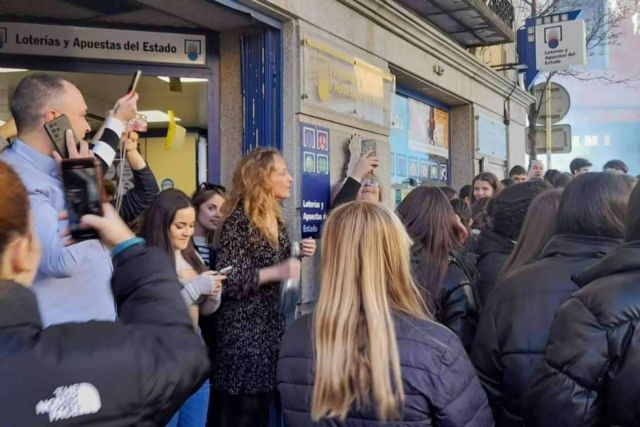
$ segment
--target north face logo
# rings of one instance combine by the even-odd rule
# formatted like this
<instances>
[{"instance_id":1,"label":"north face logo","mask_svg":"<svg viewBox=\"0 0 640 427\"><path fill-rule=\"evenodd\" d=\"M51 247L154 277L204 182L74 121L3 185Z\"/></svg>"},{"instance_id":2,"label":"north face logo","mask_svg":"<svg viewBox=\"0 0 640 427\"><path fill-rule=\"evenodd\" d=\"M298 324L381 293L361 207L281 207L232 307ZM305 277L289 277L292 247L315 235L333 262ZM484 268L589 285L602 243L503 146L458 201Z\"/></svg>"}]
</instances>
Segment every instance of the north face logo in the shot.
<instances>
[{"instance_id":1,"label":"north face logo","mask_svg":"<svg viewBox=\"0 0 640 427\"><path fill-rule=\"evenodd\" d=\"M90 383L80 383L67 386L63 386L59 387L54 390L54 396L50 399L40 401L36 406L36 414L40 415L48 413L50 422L67 419L84 415L97 413L101 407L100 395L97 389Z\"/></svg>"}]
</instances>

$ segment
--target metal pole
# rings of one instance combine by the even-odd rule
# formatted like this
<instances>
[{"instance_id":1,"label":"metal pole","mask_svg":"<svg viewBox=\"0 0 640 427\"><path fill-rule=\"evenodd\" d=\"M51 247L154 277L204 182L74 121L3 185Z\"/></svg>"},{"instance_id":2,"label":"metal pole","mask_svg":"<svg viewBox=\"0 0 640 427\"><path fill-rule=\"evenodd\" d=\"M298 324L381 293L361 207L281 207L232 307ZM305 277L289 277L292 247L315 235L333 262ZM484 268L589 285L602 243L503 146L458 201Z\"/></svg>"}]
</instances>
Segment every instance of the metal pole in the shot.
<instances>
[{"instance_id":1,"label":"metal pole","mask_svg":"<svg viewBox=\"0 0 640 427\"><path fill-rule=\"evenodd\" d=\"M551 111L551 83L548 81L545 92L546 100L546 143L547 165L547 170L551 169L552 140L552 134Z\"/></svg>"}]
</instances>

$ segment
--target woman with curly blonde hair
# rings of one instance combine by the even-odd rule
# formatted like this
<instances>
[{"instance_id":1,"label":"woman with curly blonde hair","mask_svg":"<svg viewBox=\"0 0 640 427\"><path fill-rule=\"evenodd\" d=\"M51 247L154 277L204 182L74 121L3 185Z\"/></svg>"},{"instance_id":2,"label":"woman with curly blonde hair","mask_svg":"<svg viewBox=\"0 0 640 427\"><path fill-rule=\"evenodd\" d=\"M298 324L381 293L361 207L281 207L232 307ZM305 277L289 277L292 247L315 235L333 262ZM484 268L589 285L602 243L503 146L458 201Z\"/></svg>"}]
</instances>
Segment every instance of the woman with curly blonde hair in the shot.
<instances>
[{"instance_id":1,"label":"woman with curly blonde hair","mask_svg":"<svg viewBox=\"0 0 640 427\"><path fill-rule=\"evenodd\" d=\"M232 267L223 290L221 305L215 316L215 343L210 349L212 362L211 381L212 393L208 424L216 426L268 426L269 410L275 398L275 373L280 341L284 332L285 320L278 307L280 283L289 279L300 279L300 261L291 257L291 244L283 219L280 203L289 197L292 180L282 155L276 149L260 148L253 151L240 161L234 173L228 197L222 209L224 219L222 225L218 228L216 270ZM302 255L311 256L315 251L315 241L306 239L301 245Z\"/></svg>"}]
</instances>

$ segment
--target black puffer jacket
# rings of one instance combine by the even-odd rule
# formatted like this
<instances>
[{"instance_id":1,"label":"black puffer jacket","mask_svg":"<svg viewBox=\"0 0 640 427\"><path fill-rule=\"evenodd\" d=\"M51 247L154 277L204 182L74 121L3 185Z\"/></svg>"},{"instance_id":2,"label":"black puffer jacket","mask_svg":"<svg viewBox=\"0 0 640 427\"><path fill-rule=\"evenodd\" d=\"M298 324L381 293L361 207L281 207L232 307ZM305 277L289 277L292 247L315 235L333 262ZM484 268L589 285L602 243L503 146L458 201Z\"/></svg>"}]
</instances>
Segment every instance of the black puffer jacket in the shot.
<instances>
[{"instance_id":1,"label":"black puffer jacket","mask_svg":"<svg viewBox=\"0 0 640 427\"><path fill-rule=\"evenodd\" d=\"M394 316L402 371L405 402L402 422L383 424L387 426L493 426L493 421L486 397L480 385L472 366L457 337L447 329L434 322L414 319L402 316ZM286 427L306 427L316 425L372 427L382 426L376 419L375 410L370 408L352 411L344 424L334 420L321 423L313 423L310 418L311 403L314 378L314 352L312 336L312 315L307 315L297 320L285 334L280 353L277 372L277 377Z\"/></svg>"},{"instance_id":2,"label":"black puffer jacket","mask_svg":"<svg viewBox=\"0 0 640 427\"><path fill-rule=\"evenodd\" d=\"M581 272L602 258L618 244L618 240L585 236L555 235L544 250L540 260L524 267L494 289L481 316L471 355L482 383L488 395L498 426L517 426L523 424L526 388L537 366L542 360L552 322L557 310L579 287L570 279L572 275Z\"/></svg>"},{"instance_id":3,"label":"black puffer jacket","mask_svg":"<svg viewBox=\"0 0 640 427\"><path fill-rule=\"evenodd\" d=\"M515 247L515 242L508 238L490 230L484 230L479 237L476 248L477 254L477 262L476 267L479 274L479 279L474 287L476 292L479 307L482 309L486 304L489 295L495 287L499 275L504 265Z\"/></svg>"},{"instance_id":4,"label":"black puffer jacket","mask_svg":"<svg viewBox=\"0 0 640 427\"><path fill-rule=\"evenodd\" d=\"M119 426L164 426L186 398L202 384L208 372L209 364L204 346L193 330L184 302L179 293L180 286L170 259L160 250L137 245L130 247L114 258L113 293L118 305L118 322L92 322L63 324L42 328L35 296L32 291L12 282L0 282L0 406L0 425L5 426L90 426L112 427Z\"/></svg>"},{"instance_id":5,"label":"black puffer jacket","mask_svg":"<svg viewBox=\"0 0 640 427\"><path fill-rule=\"evenodd\" d=\"M639 405L640 389L640 332L637 327L640 320L640 241L634 241L621 246L596 265L574 279L582 289L574 294L559 310L552 327L545 355L545 362L538 369L529 393L527 409L527 424L541 426L559 425L563 426L636 426L640 425L640 409Z\"/></svg>"},{"instance_id":6,"label":"black puffer jacket","mask_svg":"<svg viewBox=\"0 0 640 427\"><path fill-rule=\"evenodd\" d=\"M435 302L436 319L457 334L461 340L466 351L469 352L473 341L478 321L478 312L469 272L466 264L457 257L452 255L449 259L449 265L441 286L439 295L435 296L427 295L427 301ZM424 261L426 257L420 253L412 256L411 262L413 275L420 288L427 292L431 287L426 281L426 271L428 267Z\"/></svg>"}]
</instances>

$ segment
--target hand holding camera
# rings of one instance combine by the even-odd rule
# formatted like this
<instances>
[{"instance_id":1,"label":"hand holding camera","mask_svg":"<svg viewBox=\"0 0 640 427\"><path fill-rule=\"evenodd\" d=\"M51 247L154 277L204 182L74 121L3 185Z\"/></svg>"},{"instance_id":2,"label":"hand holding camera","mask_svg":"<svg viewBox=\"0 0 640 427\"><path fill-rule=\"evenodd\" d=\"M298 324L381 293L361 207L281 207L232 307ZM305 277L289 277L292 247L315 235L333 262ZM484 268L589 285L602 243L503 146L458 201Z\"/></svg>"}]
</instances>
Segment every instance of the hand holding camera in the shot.
<instances>
[{"instance_id":1,"label":"hand holding camera","mask_svg":"<svg viewBox=\"0 0 640 427\"><path fill-rule=\"evenodd\" d=\"M354 167L351 177L357 181L361 181L364 177L374 172L375 169L379 166L380 162L379 158L375 154L375 149L371 149L363 153Z\"/></svg>"},{"instance_id":2,"label":"hand holding camera","mask_svg":"<svg viewBox=\"0 0 640 427\"><path fill-rule=\"evenodd\" d=\"M106 202L102 206L103 216L89 214L82 216L80 223L80 227L84 229L94 229L99 235L101 240L106 247L111 248L127 240L134 238L134 234L123 221L117 213L112 205Z\"/></svg>"},{"instance_id":3,"label":"hand holding camera","mask_svg":"<svg viewBox=\"0 0 640 427\"><path fill-rule=\"evenodd\" d=\"M128 94L119 99L116 103L116 106L112 112L113 116L122 122L126 124L137 116L137 102L139 97L137 93Z\"/></svg>"},{"instance_id":4,"label":"hand holding camera","mask_svg":"<svg viewBox=\"0 0 640 427\"><path fill-rule=\"evenodd\" d=\"M202 273L192 282L200 294L214 297L219 295L221 291L222 281L226 279L226 276L214 271L207 271Z\"/></svg>"}]
</instances>

